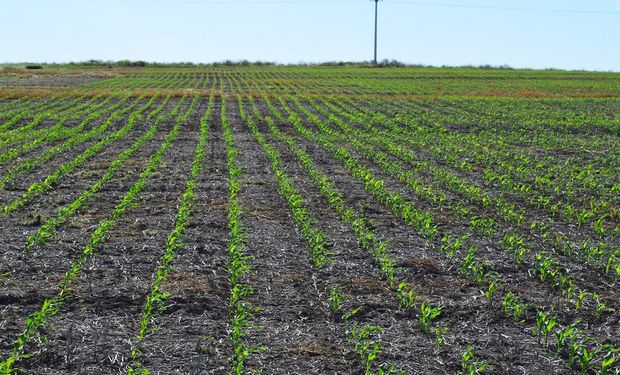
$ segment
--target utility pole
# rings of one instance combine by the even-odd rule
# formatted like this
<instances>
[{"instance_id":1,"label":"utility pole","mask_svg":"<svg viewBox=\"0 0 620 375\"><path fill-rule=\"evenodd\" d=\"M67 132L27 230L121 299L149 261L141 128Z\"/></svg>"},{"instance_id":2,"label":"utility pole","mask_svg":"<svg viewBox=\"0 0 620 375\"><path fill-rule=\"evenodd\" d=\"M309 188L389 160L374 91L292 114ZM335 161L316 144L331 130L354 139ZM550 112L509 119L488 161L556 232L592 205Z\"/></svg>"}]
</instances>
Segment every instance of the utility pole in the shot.
<instances>
[{"instance_id":1,"label":"utility pole","mask_svg":"<svg viewBox=\"0 0 620 375\"><path fill-rule=\"evenodd\" d=\"M378 5L378 1L380 0L374 0L375 2L375 18L374 37L374 53L373 64L376 65L377 65L377 23L378 17L377 19Z\"/></svg>"}]
</instances>

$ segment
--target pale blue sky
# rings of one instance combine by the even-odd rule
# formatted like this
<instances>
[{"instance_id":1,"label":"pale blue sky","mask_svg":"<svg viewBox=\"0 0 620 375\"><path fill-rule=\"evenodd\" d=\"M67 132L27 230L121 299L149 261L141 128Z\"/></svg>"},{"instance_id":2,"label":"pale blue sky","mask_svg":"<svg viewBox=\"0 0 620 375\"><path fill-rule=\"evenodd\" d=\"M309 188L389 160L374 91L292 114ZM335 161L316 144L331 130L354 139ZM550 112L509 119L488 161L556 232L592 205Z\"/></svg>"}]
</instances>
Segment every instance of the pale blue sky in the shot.
<instances>
[{"instance_id":1,"label":"pale blue sky","mask_svg":"<svg viewBox=\"0 0 620 375\"><path fill-rule=\"evenodd\" d=\"M372 56L374 1L367 0L117 0L0 0L0 62L65 62L92 59L115 60L126 59L168 62L188 61L208 62L232 59L264 60L290 63L335 60L370 60ZM515 67L608 70L620 71L620 0L526 0L518 1L496 0L386 0L379 3L379 58L397 59L405 62L438 65L492 64L497 65L507 64Z\"/></svg>"}]
</instances>

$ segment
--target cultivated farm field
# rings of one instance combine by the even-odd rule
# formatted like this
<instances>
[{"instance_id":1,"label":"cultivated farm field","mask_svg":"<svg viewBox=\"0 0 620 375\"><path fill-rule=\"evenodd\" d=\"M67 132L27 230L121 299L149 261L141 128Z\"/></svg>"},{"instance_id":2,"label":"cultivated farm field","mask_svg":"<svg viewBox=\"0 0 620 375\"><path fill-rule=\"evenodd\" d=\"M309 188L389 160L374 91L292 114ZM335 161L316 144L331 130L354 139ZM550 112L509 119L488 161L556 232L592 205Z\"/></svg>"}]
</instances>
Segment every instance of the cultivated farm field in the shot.
<instances>
[{"instance_id":1,"label":"cultivated farm field","mask_svg":"<svg viewBox=\"0 0 620 375\"><path fill-rule=\"evenodd\" d=\"M620 374L620 74L608 73L452 68L290 67L258 66L110 68L74 65L30 71L14 68L0 70L0 374Z\"/></svg>"}]
</instances>

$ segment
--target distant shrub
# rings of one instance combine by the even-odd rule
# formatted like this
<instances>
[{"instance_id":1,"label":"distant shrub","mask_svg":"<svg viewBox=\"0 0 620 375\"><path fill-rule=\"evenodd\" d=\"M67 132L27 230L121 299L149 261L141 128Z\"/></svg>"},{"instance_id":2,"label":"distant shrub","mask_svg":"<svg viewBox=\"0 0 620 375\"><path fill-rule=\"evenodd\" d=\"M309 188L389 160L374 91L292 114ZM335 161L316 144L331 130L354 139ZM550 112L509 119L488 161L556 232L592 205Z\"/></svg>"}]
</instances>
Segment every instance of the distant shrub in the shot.
<instances>
[{"instance_id":1,"label":"distant shrub","mask_svg":"<svg viewBox=\"0 0 620 375\"><path fill-rule=\"evenodd\" d=\"M385 59L377 63L378 68L379 67L405 67L406 65L404 63L394 59L388 60L389 59Z\"/></svg>"},{"instance_id":2,"label":"distant shrub","mask_svg":"<svg viewBox=\"0 0 620 375\"><path fill-rule=\"evenodd\" d=\"M43 66L39 65L28 65L27 64L26 69L32 69L34 70L39 69L43 69Z\"/></svg>"},{"instance_id":3,"label":"distant shrub","mask_svg":"<svg viewBox=\"0 0 620 375\"><path fill-rule=\"evenodd\" d=\"M85 62L83 63L86 65L103 65L104 63L103 61L94 59L92 59Z\"/></svg>"},{"instance_id":4,"label":"distant shrub","mask_svg":"<svg viewBox=\"0 0 620 375\"><path fill-rule=\"evenodd\" d=\"M501 65L496 66L488 64L485 64L477 66L477 68L484 69L495 69L508 70L512 70L513 68L507 64Z\"/></svg>"},{"instance_id":5,"label":"distant shrub","mask_svg":"<svg viewBox=\"0 0 620 375\"><path fill-rule=\"evenodd\" d=\"M329 61L317 63L308 63L303 65L308 66L336 66L341 67L345 66L362 67L401 67L412 66L419 67L422 65L409 65L394 59L385 59L375 64L371 61Z\"/></svg>"},{"instance_id":6,"label":"distant shrub","mask_svg":"<svg viewBox=\"0 0 620 375\"><path fill-rule=\"evenodd\" d=\"M115 63L115 65L127 67L146 67L147 65L148 64L144 61L136 61L124 60L120 60Z\"/></svg>"},{"instance_id":7,"label":"distant shrub","mask_svg":"<svg viewBox=\"0 0 620 375\"><path fill-rule=\"evenodd\" d=\"M365 65L369 64L365 62L343 61L325 61L327 62L315 63L310 63L306 65L311 66L315 65L322 66L340 66L338 67L347 66L356 66Z\"/></svg>"},{"instance_id":8,"label":"distant shrub","mask_svg":"<svg viewBox=\"0 0 620 375\"><path fill-rule=\"evenodd\" d=\"M496 65L487 64L483 64L481 65L463 65L459 66L443 65L439 66L442 68L457 68L472 69L493 70L514 70L514 68L507 64L495 66Z\"/></svg>"},{"instance_id":9,"label":"distant shrub","mask_svg":"<svg viewBox=\"0 0 620 375\"><path fill-rule=\"evenodd\" d=\"M224 66L274 66L279 65L274 62L266 61L249 61L246 59L235 61L227 59L227 60L205 64L202 65L207 66L211 66L215 67Z\"/></svg>"}]
</instances>

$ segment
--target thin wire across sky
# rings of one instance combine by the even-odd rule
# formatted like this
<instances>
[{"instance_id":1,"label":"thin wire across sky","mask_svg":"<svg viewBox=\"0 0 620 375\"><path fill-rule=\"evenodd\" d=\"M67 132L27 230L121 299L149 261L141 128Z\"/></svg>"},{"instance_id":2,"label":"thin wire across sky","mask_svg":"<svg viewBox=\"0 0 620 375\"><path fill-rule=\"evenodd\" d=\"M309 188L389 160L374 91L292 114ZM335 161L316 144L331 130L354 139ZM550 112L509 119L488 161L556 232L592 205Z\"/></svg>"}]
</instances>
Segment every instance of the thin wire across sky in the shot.
<instances>
[{"instance_id":1,"label":"thin wire across sky","mask_svg":"<svg viewBox=\"0 0 620 375\"><path fill-rule=\"evenodd\" d=\"M430 7L463 8L488 10L526 12L545 13L561 13L580 14L603 15L620 15L620 11L614 11L595 9L579 9L518 7L478 4L439 2L408 0L389 0L390 3ZM277 4L297 4L304 5L319 4L319 5L339 3L359 3L363 0L233 0L229 1L217 0L121 0L120 3L130 5L192 5L250 5L254 4L258 5ZM28 1L33 2L46 1L48 0L0 0L0 3L7 3L15 1ZM77 2L80 0L64 0L64 2Z\"/></svg>"},{"instance_id":2,"label":"thin wire across sky","mask_svg":"<svg viewBox=\"0 0 620 375\"><path fill-rule=\"evenodd\" d=\"M512 7L475 4L465 4L437 2L398 0L388 0L392 3L434 7L464 8L477 9L506 11L529 12L554 13L589 14L612 15L620 15L619 11L610 11L590 9L567 9L545 8ZM317 4L342 3L359 3L361 0L236 0L230 1L212 0L183 0L179 1L165 0L123 0L122 2L126 4L174 4L197 5L239 5L262 4Z\"/></svg>"}]
</instances>

